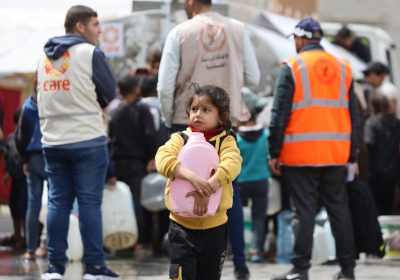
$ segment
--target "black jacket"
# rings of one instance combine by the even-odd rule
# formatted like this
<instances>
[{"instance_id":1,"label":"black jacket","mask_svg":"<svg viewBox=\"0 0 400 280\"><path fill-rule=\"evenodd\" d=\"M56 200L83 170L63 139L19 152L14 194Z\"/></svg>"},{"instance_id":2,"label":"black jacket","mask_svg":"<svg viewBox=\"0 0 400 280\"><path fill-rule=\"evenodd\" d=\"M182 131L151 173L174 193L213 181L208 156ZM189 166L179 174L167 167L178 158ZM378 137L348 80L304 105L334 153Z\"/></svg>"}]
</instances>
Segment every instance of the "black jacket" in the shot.
<instances>
[{"instance_id":1,"label":"black jacket","mask_svg":"<svg viewBox=\"0 0 400 280\"><path fill-rule=\"evenodd\" d=\"M134 160L143 162L145 164L154 157L159 146L160 145L154 125L153 117L146 105L136 101L127 105L122 105L111 114L111 119L109 127L110 131L112 158L114 160Z\"/></svg>"}]
</instances>

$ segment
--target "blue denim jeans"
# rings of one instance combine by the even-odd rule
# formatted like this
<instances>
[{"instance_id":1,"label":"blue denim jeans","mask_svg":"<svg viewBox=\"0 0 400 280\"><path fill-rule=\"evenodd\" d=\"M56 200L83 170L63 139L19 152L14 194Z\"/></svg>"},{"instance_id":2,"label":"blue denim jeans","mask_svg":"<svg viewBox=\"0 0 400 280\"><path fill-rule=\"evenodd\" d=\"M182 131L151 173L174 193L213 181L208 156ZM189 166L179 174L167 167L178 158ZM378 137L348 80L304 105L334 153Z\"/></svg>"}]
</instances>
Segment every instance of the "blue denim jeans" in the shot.
<instances>
[{"instance_id":1,"label":"blue denim jeans","mask_svg":"<svg viewBox=\"0 0 400 280\"><path fill-rule=\"evenodd\" d=\"M26 234L27 250L29 252L34 252L38 246L39 236L39 221L38 219L41 208L42 202L43 184L46 179L47 181L47 176L45 172L44 161L43 155L40 153L35 154L30 154L28 161L28 174L27 178L28 190L28 204L26 220L26 224L27 236Z\"/></svg>"},{"instance_id":2,"label":"blue denim jeans","mask_svg":"<svg viewBox=\"0 0 400 280\"><path fill-rule=\"evenodd\" d=\"M80 230L84 247L84 260L86 264L93 265L104 265L104 256L102 236L102 220L101 207L107 166L109 161L108 152L106 145L92 147L67 149L63 148L44 148L44 154L46 166L46 171L49 178L49 201L47 219L48 249L48 259L51 264L64 266L67 261L66 250L68 246L67 239L69 224L69 217L75 197L77 198L79 210L79 220Z\"/></svg>"},{"instance_id":3,"label":"blue denim jeans","mask_svg":"<svg viewBox=\"0 0 400 280\"><path fill-rule=\"evenodd\" d=\"M252 232L252 240L251 249L256 253L260 254L264 251L265 235L265 224L267 207L268 179L256 181L239 183L240 194L241 200L243 205L248 205L248 200L251 199L251 210Z\"/></svg>"},{"instance_id":4,"label":"blue denim jeans","mask_svg":"<svg viewBox=\"0 0 400 280\"><path fill-rule=\"evenodd\" d=\"M246 266L245 259L245 252L244 229L244 224L243 211L239 188L237 180L233 180L233 203L232 208L228 209L227 213L228 217L229 235L229 242L231 246L233 257L233 261L235 269L239 269Z\"/></svg>"}]
</instances>

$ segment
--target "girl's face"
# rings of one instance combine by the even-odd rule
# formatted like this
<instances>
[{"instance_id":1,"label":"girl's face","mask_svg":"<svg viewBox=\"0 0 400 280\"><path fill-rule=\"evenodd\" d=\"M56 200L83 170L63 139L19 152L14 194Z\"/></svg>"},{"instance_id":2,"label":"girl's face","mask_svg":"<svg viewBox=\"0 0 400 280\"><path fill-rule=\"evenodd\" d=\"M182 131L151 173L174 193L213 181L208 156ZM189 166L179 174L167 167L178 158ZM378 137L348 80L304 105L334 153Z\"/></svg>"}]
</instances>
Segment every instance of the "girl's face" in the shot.
<instances>
[{"instance_id":1,"label":"girl's face","mask_svg":"<svg viewBox=\"0 0 400 280\"><path fill-rule=\"evenodd\" d=\"M205 131L219 128L221 125L221 120L219 116L219 111L217 107L212 104L208 96L204 95L200 96L194 96L190 109L189 120L191 126L197 130L201 131Z\"/></svg>"}]
</instances>

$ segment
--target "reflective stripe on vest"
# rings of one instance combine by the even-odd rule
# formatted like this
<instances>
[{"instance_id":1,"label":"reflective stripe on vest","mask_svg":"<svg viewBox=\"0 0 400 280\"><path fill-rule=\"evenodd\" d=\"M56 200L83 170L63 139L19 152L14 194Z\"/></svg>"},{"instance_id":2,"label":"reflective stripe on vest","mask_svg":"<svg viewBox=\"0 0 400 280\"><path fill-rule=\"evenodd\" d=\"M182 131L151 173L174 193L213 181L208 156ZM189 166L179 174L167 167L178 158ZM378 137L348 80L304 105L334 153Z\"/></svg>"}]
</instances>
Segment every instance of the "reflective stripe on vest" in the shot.
<instances>
[{"instance_id":1,"label":"reflective stripe on vest","mask_svg":"<svg viewBox=\"0 0 400 280\"><path fill-rule=\"evenodd\" d=\"M289 60L287 65L291 68L295 86L291 110L291 116L285 131L284 141L280 155L280 160L284 165L293 166L318 166L341 165L346 163L350 154L351 132L351 123L349 110L349 98L348 93L351 83L351 68L334 57L323 51L309 51Z\"/></svg>"},{"instance_id":2,"label":"reflective stripe on vest","mask_svg":"<svg viewBox=\"0 0 400 280\"><path fill-rule=\"evenodd\" d=\"M342 141L347 141L351 139L351 134L345 133L298 133L300 134L285 135L284 141L288 143L298 142L309 141L331 140Z\"/></svg>"},{"instance_id":3,"label":"reflective stripe on vest","mask_svg":"<svg viewBox=\"0 0 400 280\"><path fill-rule=\"evenodd\" d=\"M292 111L305 108L311 106L327 107L338 108L348 108L348 101L345 100L346 90L345 82L346 76L345 67L340 61L340 76L341 80L340 91L340 96L339 100L319 99L313 99L311 96L311 89L310 82L304 60L300 57L296 57L296 60L299 66L302 83L303 84L304 100L292 104Z\"/></svg>"}]
</instances>

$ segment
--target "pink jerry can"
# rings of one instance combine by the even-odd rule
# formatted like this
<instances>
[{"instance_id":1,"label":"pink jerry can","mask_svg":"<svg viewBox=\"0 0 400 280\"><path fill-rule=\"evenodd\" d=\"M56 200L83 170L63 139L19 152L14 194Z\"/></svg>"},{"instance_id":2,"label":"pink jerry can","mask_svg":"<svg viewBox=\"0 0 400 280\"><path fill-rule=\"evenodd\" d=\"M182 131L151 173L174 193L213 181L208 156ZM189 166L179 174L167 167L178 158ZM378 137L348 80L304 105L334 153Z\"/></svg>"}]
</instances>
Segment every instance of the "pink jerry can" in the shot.
<instances>
[{"instance_id":1,"label":"pink jerry can","mask_svg":"<svg viewBox=\"0 0 400 280\"><path fill-rule=\"evenodd\" d=\"M219 164L219 157L217 152L213 146L205 140L203 133L192 133L187 142L178 154L178 160L187 168L206 180L208 180L217 168ZM213 216L216 212L219 205L222 193L222 188L219 188L214 194L210 196L207 213L202 216L195 215L193 212L194 202L194 198L191 196L186 198L186 194L196 190L190 182L182 179L175 178L175 180L171 182L169 195L171 204L172 212L180 216L193 217L202 217Z\"/></svg>"}]
</instances>

